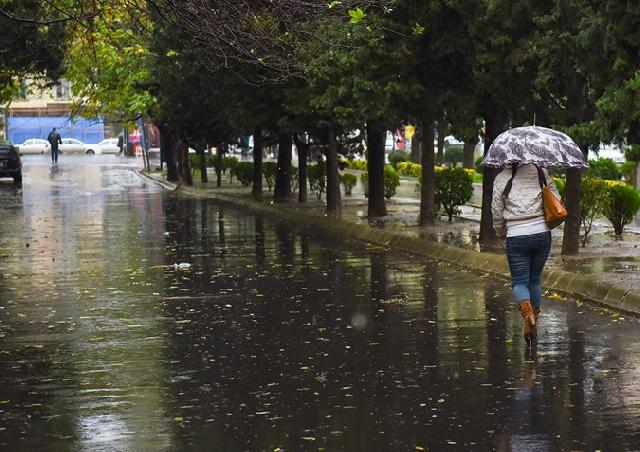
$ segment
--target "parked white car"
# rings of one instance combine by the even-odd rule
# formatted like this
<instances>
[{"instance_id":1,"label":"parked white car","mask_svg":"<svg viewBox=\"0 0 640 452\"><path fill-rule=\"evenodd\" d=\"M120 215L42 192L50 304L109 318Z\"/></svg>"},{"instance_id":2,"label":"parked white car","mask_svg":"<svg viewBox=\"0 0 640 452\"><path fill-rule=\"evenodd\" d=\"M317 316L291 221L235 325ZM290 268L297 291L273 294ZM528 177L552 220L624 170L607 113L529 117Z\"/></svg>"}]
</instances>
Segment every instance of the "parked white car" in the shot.
<instances>
[{"instance_id":1,"label":"parked white car","mask_svg":"<svg viewBox=\"0 0 640 452\"><path fill-rule=\"evenodd\" d=\"M51 148L49 142L43 139L30 139L21 144L17 146L20 154L40 154L49 153Z\"/></svg>"},{"instance_id":2,"label":"parked white car","mask_svg":"<svg viewBox=\"0 0 640 452\"><path fill-rule=\"evenodd\" d=\"M120 150L118 146L118 138L110 138L100 141L96 146L100 151L101 154L119 154Z\"/></svg>"},{"instance_id":3,"label":"parked white car","mask_svg":"<svg viewBox=\"0 0 640 452\"><path fill-rule=\"evenodd\" d=\"M90 154L88 155L100 154L101 152L99 148L96 144L86 144L77 139L71 138L62 138L62 143L59 147L59 150L64 154Z\"/></svg>"}]
</instances>

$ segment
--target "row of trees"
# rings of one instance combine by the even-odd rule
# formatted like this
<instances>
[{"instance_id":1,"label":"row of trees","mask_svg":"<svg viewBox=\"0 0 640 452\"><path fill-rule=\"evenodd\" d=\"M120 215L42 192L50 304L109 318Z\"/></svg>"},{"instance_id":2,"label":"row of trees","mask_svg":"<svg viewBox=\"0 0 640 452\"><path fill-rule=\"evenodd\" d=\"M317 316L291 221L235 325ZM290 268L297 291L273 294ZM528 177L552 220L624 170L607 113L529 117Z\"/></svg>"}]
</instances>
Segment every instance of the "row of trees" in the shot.
<instances>
[{"instance_id":1,"label":"row of trees","mask_svg":"<svg viewBox=\"0 0 640 452\"><path fill-rule=\"evenodd\" d=\"M220 149L237 136L254 135L254 195L262 194L261 163L263 145L277 144L279 153L274 198L278 202L291 200L291 148L294 141L300 154L298 199L306 200L306 157L313 146L322 148L327 160L327 210L334 213L341 209L337 155L365 138L368 159L369 216L386 216L383 179L385 131L406 120L418 125L417 141L424 152L416 152L422 163L421 207L420 224L429 225L434 219L434 132L450 132L470 144L483 132L486 148L507 127L533 123L567 130L585 152L601 141L624 140L631 144L640 143L640 71L640 4L623 0L431 0L419 2L408 0L307 0L117 0L106 2L91 0L60 0L56 6L66 23L66 72L82 102L79 109L132 119L142 112L159 125L170 179L190 180L187 146L203 149L209 143ZM565 227L564 254L577 253L579 246L581 174L577 171L567 171L567 202L570 215ZM486 246L494 241L489 207L495 173L488 169L483 180L483 204L480 240ZM43 24L42 15L51 15L49 1L22 17Z\"/></svg>"}]
</instances>

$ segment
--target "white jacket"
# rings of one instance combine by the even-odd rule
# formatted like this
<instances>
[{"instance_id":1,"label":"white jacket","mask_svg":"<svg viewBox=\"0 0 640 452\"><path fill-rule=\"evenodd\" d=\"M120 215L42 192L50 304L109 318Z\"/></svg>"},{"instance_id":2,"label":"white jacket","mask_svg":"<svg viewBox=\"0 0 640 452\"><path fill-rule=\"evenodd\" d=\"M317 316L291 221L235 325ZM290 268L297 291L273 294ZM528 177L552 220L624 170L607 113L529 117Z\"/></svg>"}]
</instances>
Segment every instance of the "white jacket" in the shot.
<instances>
[{"instance_id":1,"label":"white jacket","mask_svg":"<svg viewBox=\"0 0 640 452\"><path fill-rule=\"evenodd\" d=\"M495 231L499 238L505 238L509 226L517 225L540 220L544 220L544 213L542 203L542 192L536 167L530 163L518 167L509 196L505 201L503 194L508 182L512 176L512 167L506 167L496 176L493 187L492 208L493 223ZM556 186L546 169L543 170L547 183L556 197L560 198Z\"/></svg>"}]
</instances>

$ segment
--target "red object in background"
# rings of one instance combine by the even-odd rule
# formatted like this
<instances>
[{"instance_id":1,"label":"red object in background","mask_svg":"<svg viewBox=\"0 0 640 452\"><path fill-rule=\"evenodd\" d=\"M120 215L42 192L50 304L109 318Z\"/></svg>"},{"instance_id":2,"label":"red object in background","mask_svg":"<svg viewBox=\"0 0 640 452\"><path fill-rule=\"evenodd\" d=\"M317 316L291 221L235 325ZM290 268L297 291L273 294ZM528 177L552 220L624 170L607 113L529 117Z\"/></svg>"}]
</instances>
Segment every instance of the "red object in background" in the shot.
<instances>
[{"instance_id":1,"label":"red object in background","mask_svg":"<svg viewBox=\"0 0 640 452\"><path fill-rule=\"evenodd\" d=\"M395 147L396 150L404 150L405 148L405 139L403 133L400 129L397 129L394 135Z\"/></svg>"},{"instance_id":2,"label":"red object in background","mask_svg":"<svg viewBox=\"0 0 640 452\"><path fill-rule=\"evenodd\" d=\"M149 131L148 141L150 149L151 148L155 148L160 147L160 132L156 124L153 123L148 127Z\"/></svg>"}]
</instances>

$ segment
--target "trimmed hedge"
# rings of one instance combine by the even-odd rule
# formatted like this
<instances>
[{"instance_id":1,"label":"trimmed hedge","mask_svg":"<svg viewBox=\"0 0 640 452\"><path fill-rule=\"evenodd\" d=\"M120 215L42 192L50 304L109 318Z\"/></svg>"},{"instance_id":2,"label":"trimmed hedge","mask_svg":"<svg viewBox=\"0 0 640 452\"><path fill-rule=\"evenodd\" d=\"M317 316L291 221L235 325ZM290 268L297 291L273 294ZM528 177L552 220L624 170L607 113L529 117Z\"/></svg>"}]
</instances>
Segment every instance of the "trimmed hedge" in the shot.
<instances>
[{"instance_id":1,"label":"trimmed hedge","mask_svg":"<svg viewBox=\"0 0 640 452\"><path fill-rule=\"evenodd\" d=\"M250 162L239 162L237 166L235 167L234 171L236 177L244 187L249 186L253 183L254 165Z\"/></svg>"},{"instance_id":2,"label":"trimmed hedge","mask_svg":"<svg viewBox=\"0 0 640 452\"><path fill-rule=\"evenodd\" d=\"M451 222L454 215L460 212L459 207L467 203L471 198L473 194L473 179L469 171L462 168L444 168L435 172L435 200L437 204L440 204L448 216L449 223Z\"/></svg>"},{"instance_id":3,"label":"trimmed hedge","mask_svg":"<svg viewBox=\"0 0 640 452\"><path fill-rule=\"evenodd\" d=\"M609 186L603 210L604 215L611 223L614 229L615 234L619 236L622 234L624 227L633 221L634 217L640 209L640 193L630 186L623 183L607 182Z\"/></svg>"},{"instance_id":4,"label":"trimmed hedge","mask_svg":"<svg viewBox=\"0 0 640 452\"><path fill-rule=\"evenodd\" d=\"M348 173L344 173L346 174L340 174L339 177L340 181L344 187L345 195L351 196L353 188L356 186L357 182L357 178L355 175Z\"/></svg>"}]
</instances>

